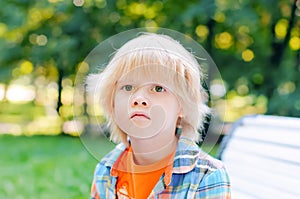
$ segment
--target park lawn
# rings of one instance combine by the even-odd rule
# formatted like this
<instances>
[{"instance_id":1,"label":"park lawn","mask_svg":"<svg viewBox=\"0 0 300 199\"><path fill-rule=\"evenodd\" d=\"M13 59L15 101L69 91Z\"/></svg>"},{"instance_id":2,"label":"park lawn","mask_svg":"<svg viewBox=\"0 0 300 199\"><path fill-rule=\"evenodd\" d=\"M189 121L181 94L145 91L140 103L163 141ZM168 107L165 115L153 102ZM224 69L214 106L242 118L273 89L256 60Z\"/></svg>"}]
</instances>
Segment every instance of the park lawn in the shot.
<instances>
[{"instance_id":1,"label":"park lawn","mask_svg":"<svg viewBox=\"0 0 300 199\"><path fill-rule=\"evenodd\" d=\"M91 138L91 139L67 136L18 136L2 135L0 138L0 198L27 199L56 199L69 198L78 199L89 198L89 193L94 169L99 159L114 147L114 144L110 143L107 138ZM206 151L210 152L210 154L215 155L218 146L213 147L213 149L209 146ZM91 153L85 148L87 142L93 145L90 149ZM97 145L97 155L94 154Z\"/></svg>"},{"instance_id":2,"label":"park lawn","mask_svg":"<svg viewBox=\"0 0 300 199\"><path fill-rule=\"evenodd\" d=\"M89 192L95 166L98 162L86 149L78 137L62 136L34 136L30 137L22 136L17 137L5 135L0 137L0 198L27 199L50 199L71 198L78 199L89 198ZM97 141L103 150L103 155L114 146L104 138Z\"/></svg>"}]
</instances>

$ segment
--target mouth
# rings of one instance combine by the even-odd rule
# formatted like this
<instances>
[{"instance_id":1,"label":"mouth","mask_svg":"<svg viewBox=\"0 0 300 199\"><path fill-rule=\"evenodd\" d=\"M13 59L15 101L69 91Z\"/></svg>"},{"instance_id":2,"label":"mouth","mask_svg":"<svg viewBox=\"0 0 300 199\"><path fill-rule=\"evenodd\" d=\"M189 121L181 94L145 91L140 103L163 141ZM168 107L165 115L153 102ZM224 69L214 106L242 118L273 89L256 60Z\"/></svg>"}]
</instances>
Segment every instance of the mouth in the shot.
<instances>
[{"instance_id":1,"label":"mouth","mask_svg":"<svg viewBox=\"0 0 300 199\"><path fill-rule=\"evenodd\" d=\"M146 114L142 113L135 113L131 115L130 119L132 119L138 117L142 117L147 119L150 120L150 116L149 118Z\"/></svg>"}]
</instances>

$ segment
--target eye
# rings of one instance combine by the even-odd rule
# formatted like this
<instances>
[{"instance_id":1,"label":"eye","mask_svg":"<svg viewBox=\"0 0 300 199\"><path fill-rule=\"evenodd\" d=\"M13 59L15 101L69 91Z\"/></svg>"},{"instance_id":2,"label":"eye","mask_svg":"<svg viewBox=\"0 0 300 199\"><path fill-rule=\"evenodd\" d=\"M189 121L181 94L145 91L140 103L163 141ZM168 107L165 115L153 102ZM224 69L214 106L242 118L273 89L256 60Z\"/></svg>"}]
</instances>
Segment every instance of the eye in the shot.
<instances>
[{"instance_id":1,"label":"eye","mask_svg":"<svg viewBox=\"0 0 300 199\"><path fill-rule=\"evenodd\" d=\"M132 91L133 90L133 86L131 85L126 85L122 87L122 90L128 91Z\"/></svg>"},{"instance_id":2,"label":"eye","mask_svg":"<svg viewBox=\"0 0 300 199\"><path fill-rule=\"evenodd\" d=\"M152 90L156 92L162 92L166 91L165 88L161 87L163 86L155 85L157 86L154 86Z\"/></svg>"}]
</instances>

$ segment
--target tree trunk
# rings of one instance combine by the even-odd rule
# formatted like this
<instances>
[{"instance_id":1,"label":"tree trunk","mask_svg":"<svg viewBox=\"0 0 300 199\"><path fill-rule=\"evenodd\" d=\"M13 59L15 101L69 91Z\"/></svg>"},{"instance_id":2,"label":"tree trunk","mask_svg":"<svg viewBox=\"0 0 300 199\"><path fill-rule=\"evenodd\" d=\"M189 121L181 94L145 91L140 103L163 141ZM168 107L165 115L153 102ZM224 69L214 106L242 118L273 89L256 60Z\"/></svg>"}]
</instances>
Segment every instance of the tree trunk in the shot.
<instances>
[{"instance_id":1,"label":"tree trunk","mask_svg":"<svg viewBox=\"0 0 300 199\"><path fill-rule=\"evenodd\" d=\"M57 112L61 117L60 112L61 111L59 111L62 105L62 101L61 97L62 91L62 82L64 74L64 71L58 67L58 83L57 81L58 85L58 94L57 105L56 110Z\"/></svg>"}]
</instances>

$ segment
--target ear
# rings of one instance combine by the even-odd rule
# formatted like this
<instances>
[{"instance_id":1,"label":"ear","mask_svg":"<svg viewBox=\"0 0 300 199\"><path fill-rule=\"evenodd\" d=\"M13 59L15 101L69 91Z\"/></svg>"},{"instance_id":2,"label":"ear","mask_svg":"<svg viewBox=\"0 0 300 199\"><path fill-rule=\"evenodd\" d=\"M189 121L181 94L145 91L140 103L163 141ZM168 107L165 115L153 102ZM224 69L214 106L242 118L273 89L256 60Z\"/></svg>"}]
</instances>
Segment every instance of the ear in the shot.
<instances>
[{"instance_id":1,"label":"ear","mask_svg":"<svg viewBox=\"0 0 300 199\"><path fill-rule=\"evenodd\" d=\"M176 121L176 126L181 128L182 116L183 115L178 115L177 122Z\"/></svg>"}]
</instances>

